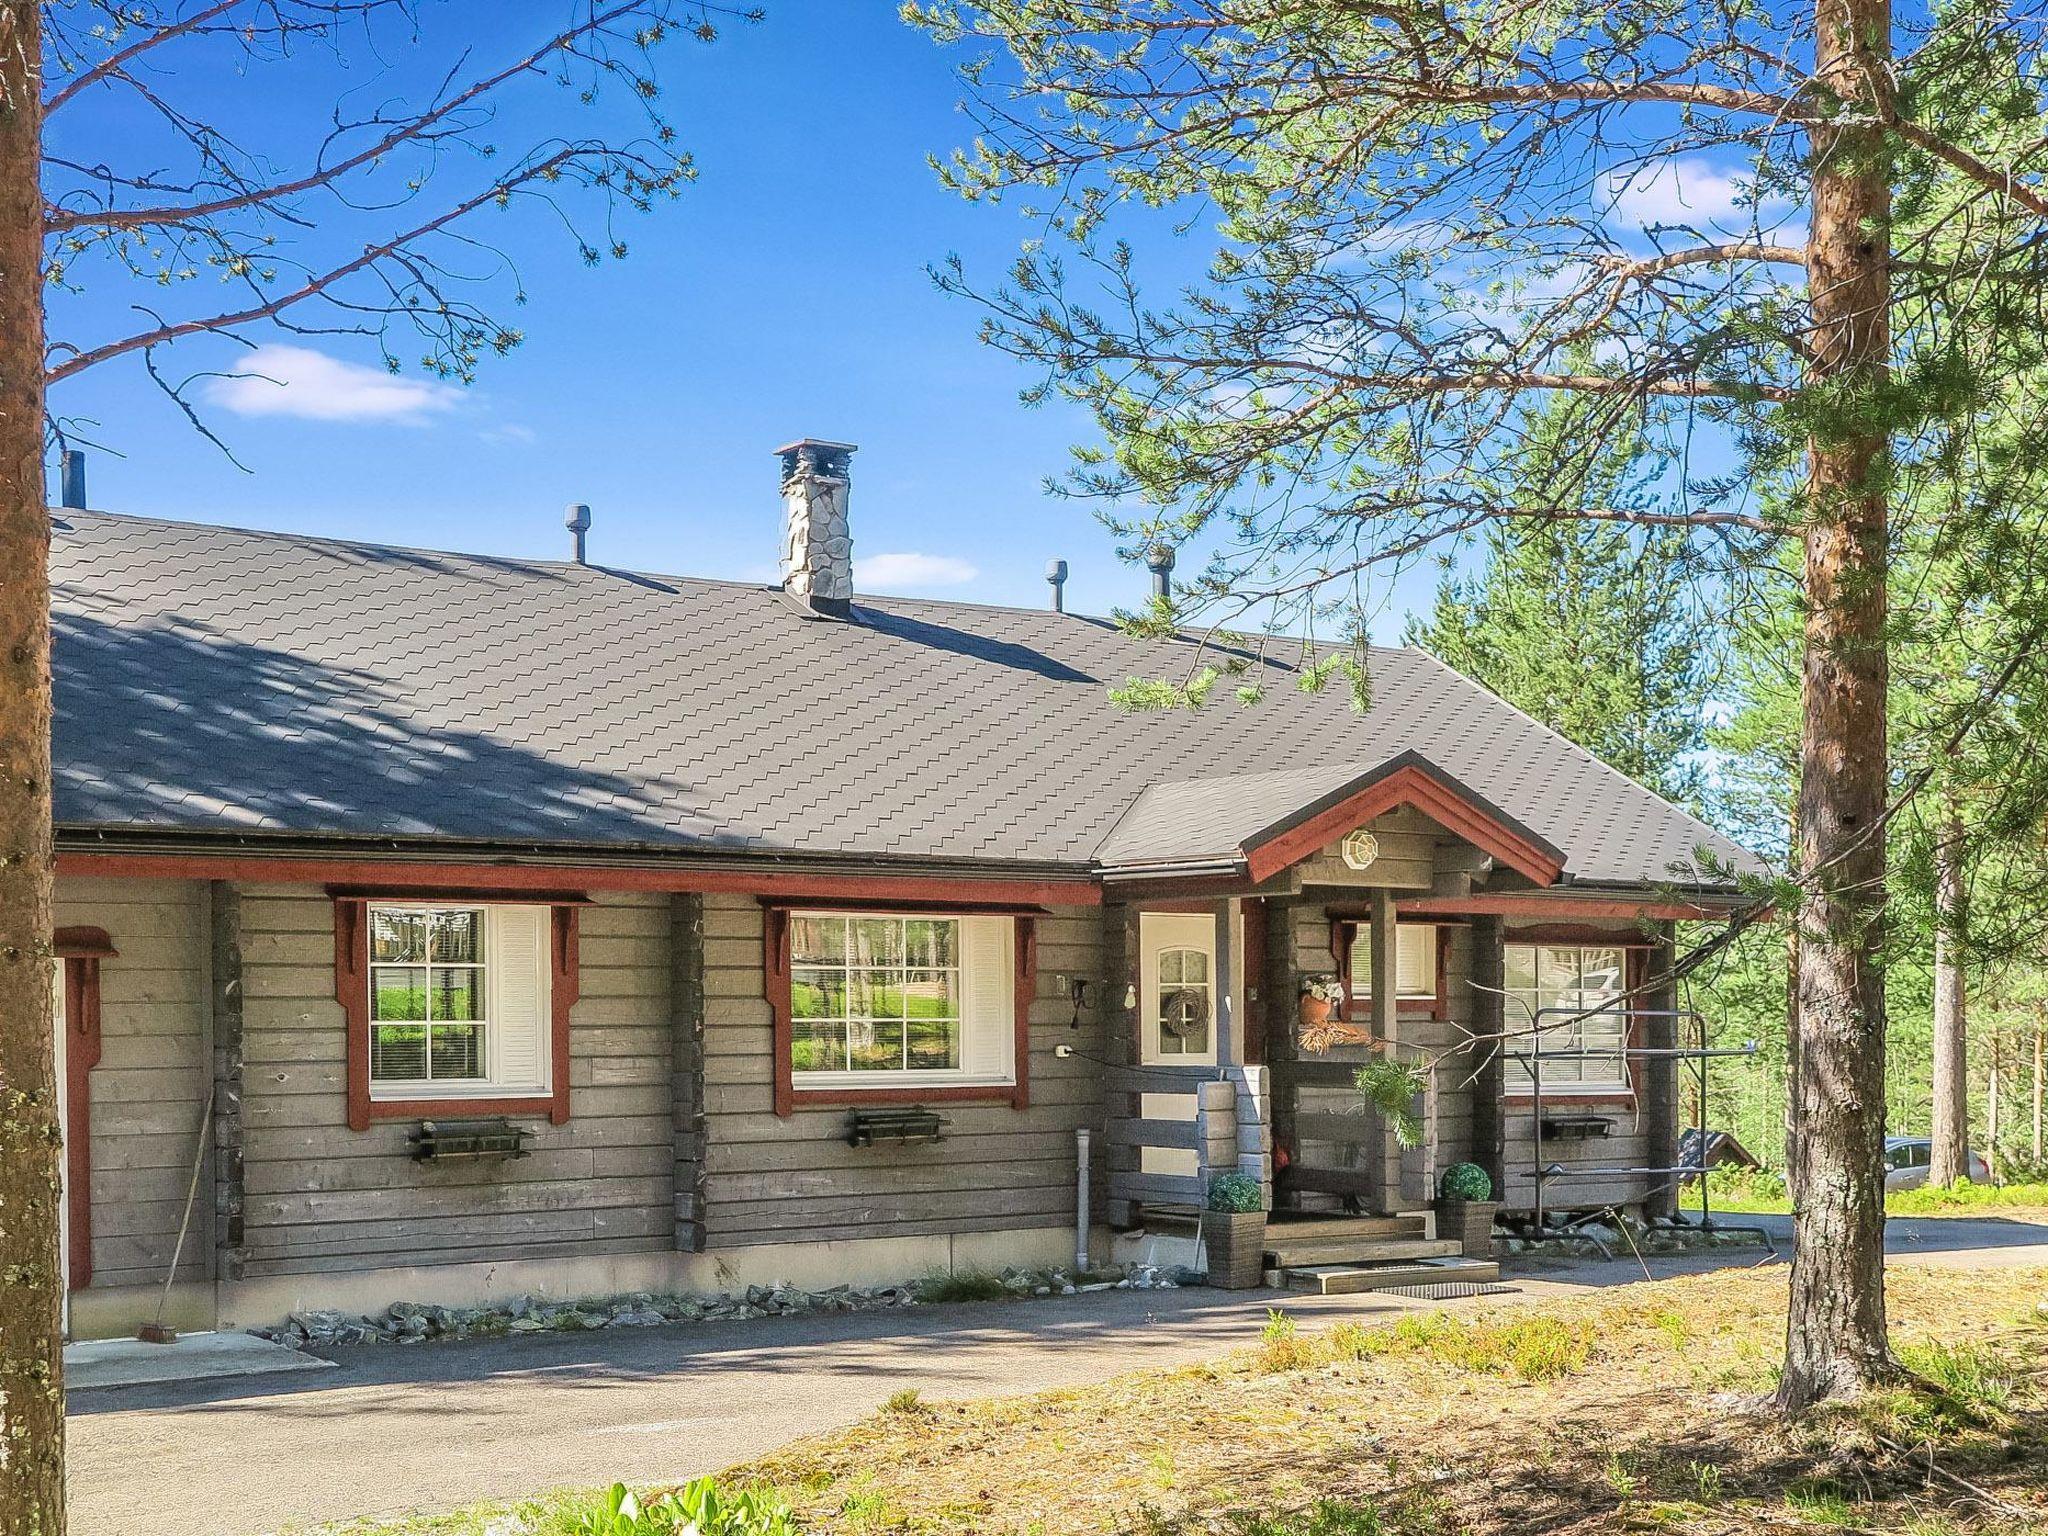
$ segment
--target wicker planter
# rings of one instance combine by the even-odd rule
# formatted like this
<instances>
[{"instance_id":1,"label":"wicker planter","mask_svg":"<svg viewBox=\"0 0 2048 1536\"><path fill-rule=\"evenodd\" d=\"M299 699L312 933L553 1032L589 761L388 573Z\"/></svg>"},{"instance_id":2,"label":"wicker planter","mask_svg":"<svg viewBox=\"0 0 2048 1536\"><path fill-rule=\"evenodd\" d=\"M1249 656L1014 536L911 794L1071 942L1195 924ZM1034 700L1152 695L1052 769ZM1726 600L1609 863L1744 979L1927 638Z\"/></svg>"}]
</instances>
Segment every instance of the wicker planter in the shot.
<instances>
[{"instance_id":1,"label":"wicker planter","mask_svg":"<svg viewBox=\"0 0 2048 1536\"><path fill-rule=\"evenodd\" d=\"M1263 1211L1226 1212L1204 1210L1201 1216L1201 1233L1207 1252L1209 1285L1227 1289L1246 1289L1258 1287L1263 1281L1263 1262L1266 1216Z\"/></svg>"},{"instance_id":2,"label":"wicker planter","mask_svg":"<svg viewBox=\"0 0 2048 1536\"><path fill-rule=\"evenodd\" d=\"M1440 1240L1457 1241L1465 1258L1486 1260L1493 1257L1492 1226L1500 1201L1474 1201L1441 1197L1436 1203L1437 1235Z\"/></svg>"}]
</instances>

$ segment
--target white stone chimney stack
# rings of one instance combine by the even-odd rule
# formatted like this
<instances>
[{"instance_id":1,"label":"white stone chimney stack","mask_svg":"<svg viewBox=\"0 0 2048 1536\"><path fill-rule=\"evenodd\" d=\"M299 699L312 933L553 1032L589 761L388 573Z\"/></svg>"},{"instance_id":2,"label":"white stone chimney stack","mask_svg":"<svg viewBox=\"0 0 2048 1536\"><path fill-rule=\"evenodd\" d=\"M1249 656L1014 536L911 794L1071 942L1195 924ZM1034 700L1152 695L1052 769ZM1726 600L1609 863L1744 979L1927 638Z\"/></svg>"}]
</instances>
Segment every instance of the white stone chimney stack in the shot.
<instances>
[{"instance_id":1,"label":"white stone chimney stack","mask_svg":"<svg viewBox=\"0 0 2048 1536\"><path fill-rule=\"evenodd\" d=\"M803 438L777 450L781 463L781 488L785 504L785 530L781 564L783 590L802 605L822 617L844 618L850 613L853 587L851 554L852 542L848 514L851 444Z\"/></svg>"}]
</instances>

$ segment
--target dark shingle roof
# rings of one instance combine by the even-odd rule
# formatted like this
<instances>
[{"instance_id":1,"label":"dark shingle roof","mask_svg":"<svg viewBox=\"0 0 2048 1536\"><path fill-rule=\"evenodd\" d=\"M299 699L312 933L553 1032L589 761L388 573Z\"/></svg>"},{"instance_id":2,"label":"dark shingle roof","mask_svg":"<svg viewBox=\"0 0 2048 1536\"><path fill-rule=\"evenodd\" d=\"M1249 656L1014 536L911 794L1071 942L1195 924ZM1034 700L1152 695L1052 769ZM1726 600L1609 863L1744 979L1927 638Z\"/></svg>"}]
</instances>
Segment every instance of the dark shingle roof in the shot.
<instances>
[{"instance_id":1,"label":"dark shingle roof","mask_svg":"<svg viewBox=\"0 0 2048 1536\"><path fill-rule=\"evenodd\" d=\"M773 589L69 511L56 515L52 560L56 635L58 824L69 827L330 834L1086 864L1148 784L1370 763L1413 749L1565 852L1569 877L1603 883L1666 879L1704 843L1725 859L1742 855L1708 829L1417 650L1374 652L1372 710L1356 714L1342 687L1303 694L1285 661L1260 662L1270 693L1255 707L1220 698L1198 713L1127 714L1105 695L1127 676L1174 676L1193 651L1186 640L1134 640L1098 618L934 601L861 598L852 624L805 619Z\"/></svg>"}]
</instances>

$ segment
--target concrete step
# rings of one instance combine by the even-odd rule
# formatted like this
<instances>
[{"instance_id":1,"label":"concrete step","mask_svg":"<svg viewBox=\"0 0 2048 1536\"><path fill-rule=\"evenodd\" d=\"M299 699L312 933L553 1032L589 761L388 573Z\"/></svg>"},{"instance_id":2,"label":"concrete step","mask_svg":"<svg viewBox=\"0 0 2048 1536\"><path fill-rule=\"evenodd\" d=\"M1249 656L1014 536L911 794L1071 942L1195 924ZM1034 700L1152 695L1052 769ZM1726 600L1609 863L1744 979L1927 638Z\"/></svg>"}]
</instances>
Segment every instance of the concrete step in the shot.
<instances>
[{"instance_id":1,"label":"concrete step","mask_svg":"<svg viewBox=\"0 0 2048 1536\"><path fill-rule=\"evenodd\" d=\"M1363 1293L1389 1289L1448 1284L1490 1284L1499 1280L1499 1266L1491 1261L1445 1258L1414 1262L1364 1266L1335 1264L1289 1267L1283 1273L1283 1283L1290 1289L1328 1295Z\"/></svg>"},{"instance_id":2,"label":"concrete step","mask_svg":"<svg viewBox=\"0 0 2048 1536\"><path fill-rule=\"evenodd\" d=\"M1428 1218L1423 1212L1382 1216L1335 1215L1302 1217L1289 1215L1270 1217L1267 1230L1268 1239L1316 1241L1337 1238L1421 1238L1428 1234Z\"/></svg>"},{"instance_id":3,"label":"concrete step","mask_svg":"<svg viewBox=\"0 0 2048 1536\"><path fill-rule=\"evenodd\" d=\"M1462 1252L1459 1242L1449 1240L1407 1239L1352 1239L1300 1242L1291 1239L1275 1242L1269 1231L1267 1245L1267 1263L1282 1268L1334 1264L1371 1264L1457 1256Z\"/></svg>"}]
</instances>

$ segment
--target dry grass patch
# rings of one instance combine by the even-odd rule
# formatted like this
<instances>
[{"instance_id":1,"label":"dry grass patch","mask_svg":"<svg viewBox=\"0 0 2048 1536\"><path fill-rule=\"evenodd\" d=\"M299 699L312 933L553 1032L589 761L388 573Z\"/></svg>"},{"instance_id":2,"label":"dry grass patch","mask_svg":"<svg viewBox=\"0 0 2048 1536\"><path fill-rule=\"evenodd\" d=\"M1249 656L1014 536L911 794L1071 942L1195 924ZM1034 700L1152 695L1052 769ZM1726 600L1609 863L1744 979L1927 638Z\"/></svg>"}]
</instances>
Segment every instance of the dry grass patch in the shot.
<instances>
[{"instance_id":1,"label":"dry grass patch","mask_svg":"<svg viewBox=\"0 0 2048 1536\"><path fill-rule=\"evenodd\" d=\"M2042 1381L2048 1272L1894 1270L1890 1294L1901 1356L1926 1384L1791 1427L1756 1407L1772 1384L1783 1324L1783 1269L1700 1275L1574 1302L1413 1313L1379 1324L1316 1329L1276 1312L1257 1347L1208 1366L1124 1375L1088 1388L983 1402L922 1401L918 1413L883 1412L844 1432L808 1439L731 1475L780 1487L808 1530L840 1536L1199 1536L1437 1536L1661 1530L1693 1536L1850 1529L1908 1536L2048 1530L2048 1396Z\"/></svg>"}]
</instances>

